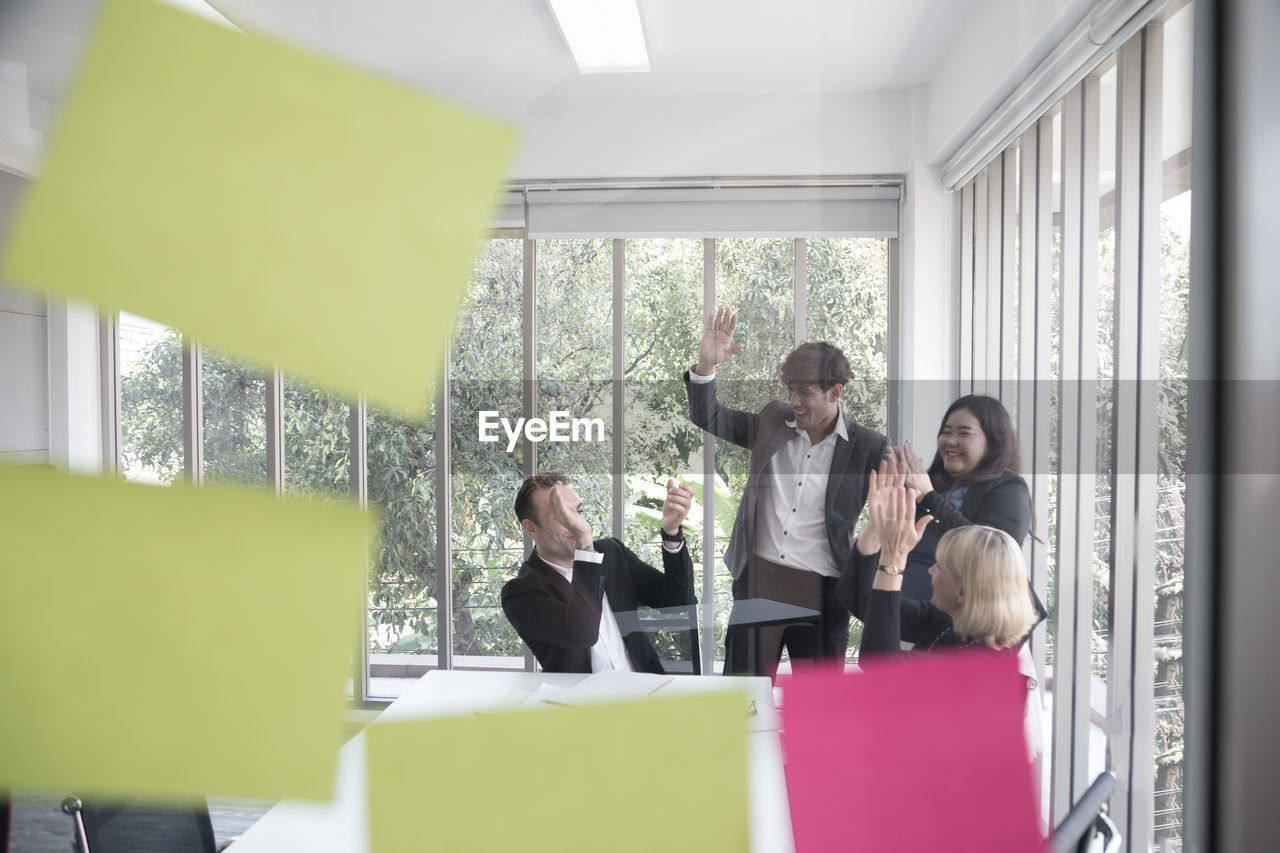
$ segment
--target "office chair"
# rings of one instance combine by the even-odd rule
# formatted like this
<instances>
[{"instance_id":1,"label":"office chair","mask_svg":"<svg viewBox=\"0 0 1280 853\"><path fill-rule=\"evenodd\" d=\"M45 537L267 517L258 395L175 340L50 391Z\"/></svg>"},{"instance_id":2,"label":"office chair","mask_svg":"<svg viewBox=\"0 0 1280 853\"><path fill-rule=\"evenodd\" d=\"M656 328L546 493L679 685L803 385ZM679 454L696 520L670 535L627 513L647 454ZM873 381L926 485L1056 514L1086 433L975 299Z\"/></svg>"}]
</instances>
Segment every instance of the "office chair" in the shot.
<instances>
[{"instance_id":1,"label":"office chair","mask_svg":"<svg viewBox=\"0 0 1280 853\"><path fill-rule=\"evenodd\" d=\"M174 805L160 805L138 802L86 804L73 794L62 802L62 810L72 817L74 825L73 848L80 853L219 853L207 807L203 802L186 806Z\"/></svg>"},{"instance_id":2,"label":"office chair","mask_svg":"<svg viewBox=\"0 0 1280 853\"><path fill-rule=\"evenodd\" d=\"M1052 853L1114 853L1119 850L1122 838L1117 828L1105 812L1106 802L1115 788L1116 778L1113 772L1105 771L1098 775L1079 801L1074 805L1049 838Z\"/></svg>"}]
</instances>

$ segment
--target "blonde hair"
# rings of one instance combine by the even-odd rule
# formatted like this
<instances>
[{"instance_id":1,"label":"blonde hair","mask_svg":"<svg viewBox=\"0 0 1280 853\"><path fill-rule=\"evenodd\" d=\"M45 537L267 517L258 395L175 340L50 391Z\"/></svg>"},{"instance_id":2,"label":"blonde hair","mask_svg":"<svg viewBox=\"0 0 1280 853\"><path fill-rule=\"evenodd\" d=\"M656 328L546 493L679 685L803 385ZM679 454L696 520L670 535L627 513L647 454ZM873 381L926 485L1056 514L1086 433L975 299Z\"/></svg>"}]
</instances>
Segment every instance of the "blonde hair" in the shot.
<instances>
[{"instance_id":1,"label":"blonde hair","mask_svg":"<svg viewBox=\"0 0 1280 853\"><path fill-rule=\"evenodd\" d=\"M1036 620L1021 551L1010 535L996 528L974 525L954 529L941 536L936 551L936 560L940 569L949 570L957 577L964 591L964 601L957 613L952 614L954 631L997 649L1013 647L1023 638Z\"/></svg>"}]
</instances>

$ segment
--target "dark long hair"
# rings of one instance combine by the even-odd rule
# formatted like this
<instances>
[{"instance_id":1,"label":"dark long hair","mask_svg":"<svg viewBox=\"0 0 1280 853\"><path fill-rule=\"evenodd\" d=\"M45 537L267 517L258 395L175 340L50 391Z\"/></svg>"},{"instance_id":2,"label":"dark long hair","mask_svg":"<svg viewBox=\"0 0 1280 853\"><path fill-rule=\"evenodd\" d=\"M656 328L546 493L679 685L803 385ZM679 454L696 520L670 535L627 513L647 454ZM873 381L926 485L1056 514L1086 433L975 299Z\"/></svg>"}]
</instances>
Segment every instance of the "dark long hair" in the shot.
<instances>
[{"instance_id":1,"label":"dark long hair","mask_svg":"<svg viewBox=\"0 0 1280 853\"><path fill-rule=\"evenodd\" d=\"M987 443L987 452L972 471L957 478L948 473L944 467L941 453L937 451L928 471L933 487L940 492L947 492L958 486L993 478L1005 474L1021 475L1021 465L1019 448L1011 417L999 400L985 395L966 395L953 402L945 412L938 433L942 433L948 419L956 410L967 409L977 420Z\"/></svg>"}]
</instances>

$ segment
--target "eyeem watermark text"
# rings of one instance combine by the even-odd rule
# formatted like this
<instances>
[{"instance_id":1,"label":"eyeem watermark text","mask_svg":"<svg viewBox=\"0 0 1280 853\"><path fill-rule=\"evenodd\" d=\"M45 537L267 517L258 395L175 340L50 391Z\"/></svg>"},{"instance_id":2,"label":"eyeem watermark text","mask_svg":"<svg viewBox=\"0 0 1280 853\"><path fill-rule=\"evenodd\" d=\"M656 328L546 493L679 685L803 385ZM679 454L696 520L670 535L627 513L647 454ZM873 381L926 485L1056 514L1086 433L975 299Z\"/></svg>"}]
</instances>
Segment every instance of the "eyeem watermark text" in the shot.
<instances>
[{"instance_id":1,"label":"eyeem watermark text","mask_svg":"<svg viewBox=\"0 0 1280 853\"><path fill-rule=\"evenodd\" d=\"M538 443L547 440L554 442L604 441L604 421L600 418L571 418L569 411L550 411L548 419L518 417L513 425L509 419L500 416L497 410L485 410L478 413L478 437L480 442L496 442L501 439L497 432L500 425L508 440L507 452L513 452L521 434L527 441Z\"/></svg>"}]
</instances>

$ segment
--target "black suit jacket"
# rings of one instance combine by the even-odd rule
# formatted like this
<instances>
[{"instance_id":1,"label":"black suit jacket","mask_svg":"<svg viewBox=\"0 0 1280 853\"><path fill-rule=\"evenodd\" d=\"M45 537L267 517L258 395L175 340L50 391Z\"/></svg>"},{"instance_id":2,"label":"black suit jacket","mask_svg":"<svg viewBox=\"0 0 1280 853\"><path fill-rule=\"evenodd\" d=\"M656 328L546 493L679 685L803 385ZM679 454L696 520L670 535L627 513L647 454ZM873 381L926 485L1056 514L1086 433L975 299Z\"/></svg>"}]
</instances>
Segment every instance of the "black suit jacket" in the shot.
<instances>
[{"instance_id":1,"label":"black suit jacket","mask_svg":"<svg viewBox=\"0 0 1280 853\"><path fill-rule=\"evenodd\" d=\"M754 546L754 527L761 479L770 459L796 432L785 424L794 418L791 406L780 400L772 400L758 413L752 414L721 405L716 396L715 382L693 383L687 370L684 376L692 423L719 437L749 449L751 453L749 475L724 561L735 579L742 575ZM866 499L870 472L876 470L888 447L888 437L855 422L842 410L848 441L838 437L832 459L824 505L824 517L828 542L836 568L842 569L850 559L858 518Z\"/></svg>"},{"instance_id":2,"label":"black suit jacket","mask_svg":"<svg viewBox=\"0 0 1280 853\"><path fill-rule=\"evenodd\" d=\"M668 607L694 604L692 564L687 545L674 554L663 549L664 570L659 572L614 538L597 540L592 547L603 555L603 562L575 561L572 584L539 557L535 548L516 577L503 586L501 600L504 613L546 672L591 673L590 649L598 640L601 617L601 593L607 593L614 614L637 610L637 606ZM623 633L623 641L637 670L663 674L663 666L646 633L636 630Z\"/></svg>"}]
</instances>

